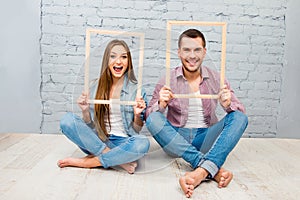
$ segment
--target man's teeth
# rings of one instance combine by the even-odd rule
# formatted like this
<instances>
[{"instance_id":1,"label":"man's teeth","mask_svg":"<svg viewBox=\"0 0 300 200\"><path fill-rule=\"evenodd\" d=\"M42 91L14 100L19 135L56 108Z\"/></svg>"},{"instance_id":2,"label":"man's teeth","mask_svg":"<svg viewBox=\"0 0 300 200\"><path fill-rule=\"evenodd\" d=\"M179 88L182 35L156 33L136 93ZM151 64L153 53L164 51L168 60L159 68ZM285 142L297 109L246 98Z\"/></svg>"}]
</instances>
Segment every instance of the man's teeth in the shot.
<instances>
[{"instance_id":1,"label":"man's teeth","mask_svg":"<svg viewBox=\"0 0 300 200\"><path fill-rule=\"evenodd\" d=\"M188 62L191 64L193 64L197 63L197 60L189 60Z\"/></svg>"}]
</instances>

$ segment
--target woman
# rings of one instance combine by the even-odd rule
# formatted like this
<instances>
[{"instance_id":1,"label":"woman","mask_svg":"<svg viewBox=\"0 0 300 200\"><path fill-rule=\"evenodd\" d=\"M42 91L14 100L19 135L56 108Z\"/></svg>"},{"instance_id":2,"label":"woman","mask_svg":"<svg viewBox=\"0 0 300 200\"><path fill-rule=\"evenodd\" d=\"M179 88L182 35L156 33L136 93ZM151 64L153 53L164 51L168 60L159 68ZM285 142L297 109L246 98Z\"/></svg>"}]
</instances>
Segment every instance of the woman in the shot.
<instances>
[{"instance_id":1,"label":"woman","mask_svg":"<svg viewBox=\"0 0 300 200\"><path fill-rule=\"evenodd\" d=\"M95 104L93 110L88 103L88 94L82 93L77 102L82 111L82 118L72 113L67 113L61 120L60 124L62 132L82 150L88 156L81 158L67 158L58 161L58 166L62 168L69 166L88 168L97 167L101 166L105 168L116 166L120 166L130 174L134 173L137 166L137 160L144 156L148 152L150 143L146 137L138 134L144 123L144 111L146 107L146 94L142 89L142 97L136 97L137 83L134 73L132 63L131 54L127 45L123 40L112 40L107 46L104 53L100 77L95 95L95 99L113 100L118 98L122 101L136 101L136 106L113 104Z\"/></svg>"}]
</instances>

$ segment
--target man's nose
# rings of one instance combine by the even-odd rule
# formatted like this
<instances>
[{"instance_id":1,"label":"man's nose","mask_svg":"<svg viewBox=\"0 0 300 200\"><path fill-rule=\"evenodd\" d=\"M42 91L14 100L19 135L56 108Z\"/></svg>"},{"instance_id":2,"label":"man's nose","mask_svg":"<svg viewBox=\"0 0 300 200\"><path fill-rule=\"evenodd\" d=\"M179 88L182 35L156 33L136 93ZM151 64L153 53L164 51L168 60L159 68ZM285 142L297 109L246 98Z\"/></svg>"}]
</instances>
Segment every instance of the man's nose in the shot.
<instances>
[{"instance_id":1,"label":"man's nose","mask_svg":"<svg viewBox=\"0 0 300 200\"><path fill-rule=\"evenodd\" d=\"M194 50L191 50L190 55L190 57L195 57L196 55Z\"/></svg>"}]
</instances>

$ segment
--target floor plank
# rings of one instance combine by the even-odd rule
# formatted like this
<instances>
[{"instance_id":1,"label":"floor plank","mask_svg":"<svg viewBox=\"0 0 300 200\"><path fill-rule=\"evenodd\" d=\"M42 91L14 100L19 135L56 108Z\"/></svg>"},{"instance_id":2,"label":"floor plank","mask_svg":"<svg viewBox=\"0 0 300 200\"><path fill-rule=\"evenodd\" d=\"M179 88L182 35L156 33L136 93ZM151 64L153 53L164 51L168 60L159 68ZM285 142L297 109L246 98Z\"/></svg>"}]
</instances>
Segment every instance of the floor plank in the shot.
<instances>
[{"instance_id":1,"label":"floor plank","mask_svg":"<svg viewBox=\"0 0 300 200\"><path fill-rule=\"evenodd\" d=\"M181 159L175 159L166 155L152 139L150 151L147 156L140 160L136 173L131 175L118 168L110 169L97 168L93 169L67 168L60 169L56 164L59 159L70 156L76 156L80 157L85 155L73 144L62 135L20 134L0 134L0 199L7 200L30 199L62 199L66 200L107 199L135 200L166 199L186 199L179 186L178 179L187 171L191 171L190 166ZM228 157L224 167L234 172L234 179L227 188L219 189L214 181L208 181L201 184L194 192L192 199L218 200L249 199L299 199L300 179L299 169L300 163L300 140L267 138L242 138L234 150Z\"/></svg>"}]
</instances>

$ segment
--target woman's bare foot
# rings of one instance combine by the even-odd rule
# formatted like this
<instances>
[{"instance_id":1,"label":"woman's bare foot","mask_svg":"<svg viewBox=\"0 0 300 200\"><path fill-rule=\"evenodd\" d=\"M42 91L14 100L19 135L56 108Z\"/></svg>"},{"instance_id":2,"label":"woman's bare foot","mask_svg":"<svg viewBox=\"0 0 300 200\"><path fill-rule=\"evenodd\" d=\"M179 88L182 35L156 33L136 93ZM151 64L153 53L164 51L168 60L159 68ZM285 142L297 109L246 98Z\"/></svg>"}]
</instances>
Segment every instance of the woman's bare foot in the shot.
<instances>
[{"instance_id":1,"label":"woman's bare foot","mask_svg":"<svg viewBox=\"0 0 300 200\"><path fill-rule=\"evenodd\" d=\"M121 164L120 167L121 167L125 170L130 174L133 174L134 173L137 166L137 162L133 162L129 163Z\"/></svg>"},{"instance_id":2,"label":"woman's bare foot","mask_svg":"<svg viewBox=\"0 0 300 200\"><path fill-rule=\"evenodd\" d=\"M190 198L192 195L195 188L208 176L208 172L204 169L200 167L191 172L187 172L184 176L179 179L179 182L181 187L187 198Z\"/></svg>"},{"instance_id":3,"label":"woman's bare foot","mask_svg":"<svg viewBox=\"0 0 300 200\"><path fill-rule=\"evenodd\" d=\"M229 171L223 168L221 168L218 172L214 178L214 180L218 183L218 187L221 188L226 187L231 181L233 177L233 176L232 172Z\"/></svg>"},{"instance_id":4,"label":"woman's bare foot","mask_svg":"<svg viewBox=\"0 0 300 200\"><path fill-rule=\"evenodd\" d=\"M97 167L101 166L101 164L98 158L98 157L93 156L89 155L88 156L81 158L66 158L58 161L57 164L60 168L69 167L73 167L90 168Z\"/></svg>"}]
</instances>

